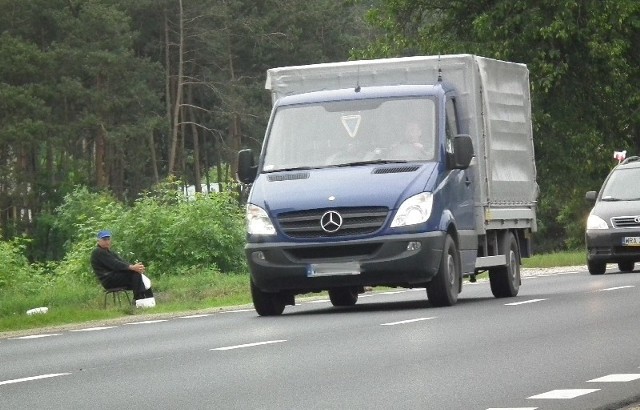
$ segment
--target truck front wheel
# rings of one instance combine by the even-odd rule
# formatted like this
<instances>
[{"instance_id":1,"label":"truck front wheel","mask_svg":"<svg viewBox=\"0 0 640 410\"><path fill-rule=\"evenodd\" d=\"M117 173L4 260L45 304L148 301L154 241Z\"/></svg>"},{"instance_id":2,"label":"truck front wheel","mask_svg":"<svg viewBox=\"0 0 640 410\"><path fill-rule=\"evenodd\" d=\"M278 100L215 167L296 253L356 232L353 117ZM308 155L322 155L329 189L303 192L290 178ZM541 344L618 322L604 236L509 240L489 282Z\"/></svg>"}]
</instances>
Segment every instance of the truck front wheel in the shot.
<instances>
[{"instance_id":1,"label":"truck front wheel","mask_svg":"<svg viewBox=\"0 0 640 410\"><path fill-rule=\"evenodd\" d=\"M447 235L445 242L441 263L437 275L427 285L426 290L429 302L435 307L452 306L457 302L459 286L460 286L460 268L459 257L456 245L451 236Z\"/></svg>"},{"instance_id":2,"label":"truck front wheel","mask_svg":"<svg viewBox=\"0 0 640 410\"><path fill-rule=\"evenodd\" d=\"M277 316L283 313L285 306L285 300L279 293L270 293L261 291L254 283L251 279L250 284L251 293L254 307L257 313L261 316Z\"/></svg>"},{"instance_id":3,"label":"truck front wheel","mask_svg":"<svg viewBox=\"0 0 640 410\"><path fill-rule=\"evenodd\" d=\"M519 290L521 280L520 269L520 254L518 244L515 237L512 233L508 233L503 238L501 246L501 251L506 257L506 266L493 267L489 271L490 286L493 294L496 298L513 297L517 295Z\"/></svg>"}]
</instances>

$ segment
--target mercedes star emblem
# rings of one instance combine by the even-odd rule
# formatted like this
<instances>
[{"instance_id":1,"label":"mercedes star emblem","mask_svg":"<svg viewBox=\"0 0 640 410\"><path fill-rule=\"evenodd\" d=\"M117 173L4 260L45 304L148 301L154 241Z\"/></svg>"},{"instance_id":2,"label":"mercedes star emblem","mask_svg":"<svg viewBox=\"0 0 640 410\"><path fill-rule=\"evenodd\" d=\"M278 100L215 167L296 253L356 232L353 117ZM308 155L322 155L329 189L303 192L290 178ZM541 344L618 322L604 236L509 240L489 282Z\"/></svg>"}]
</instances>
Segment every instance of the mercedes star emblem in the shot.
<instances>
[{"instance_id":1,"label":"mercedes star emblem","mask_svg":"<svg viewBox=\"0 0 640 410\"><path fill-rule=\"evenodd\" d=\"M328 233L334 233L339 230L342 225L343 221L342 216L338 212L334 211L326 211L322 216L320 220L320 224L323 230Z\"/></svg>"}]
</instances>

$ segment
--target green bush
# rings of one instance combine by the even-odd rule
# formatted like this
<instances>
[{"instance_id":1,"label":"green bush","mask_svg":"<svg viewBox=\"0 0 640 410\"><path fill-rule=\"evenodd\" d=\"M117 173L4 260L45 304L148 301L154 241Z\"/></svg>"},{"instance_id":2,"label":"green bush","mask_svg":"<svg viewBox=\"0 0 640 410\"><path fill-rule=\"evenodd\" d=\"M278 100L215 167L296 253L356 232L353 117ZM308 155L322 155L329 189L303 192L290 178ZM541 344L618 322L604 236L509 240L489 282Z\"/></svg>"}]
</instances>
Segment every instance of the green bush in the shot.
<instances>
[{"instance_id":1,"label":"green bush","mask_svg":"<svg viewBox=\"0 0 640 410\"><path fill-rule=\"evenodd\" d=\"M129 207L119 203L107 194L91 193L82 187L67 196L63 205L57 209L56 225L69 239L64 260L56 270L58 276L68 275L90 281L94 280L89 262L89 256L96 242L96 232L102 229L110 229L113 234L113 249L124 259L132 262L139 260L146 264L150 276L167 275L178 275L188 269L209 269L229 273L246 271L243 249L245 236L244 215L233 192L226 192L197 195L195 200L189 200L182 195L175 183L169 182L157 186L154 192L148 194Z\"/></svg>"}]
</instances>

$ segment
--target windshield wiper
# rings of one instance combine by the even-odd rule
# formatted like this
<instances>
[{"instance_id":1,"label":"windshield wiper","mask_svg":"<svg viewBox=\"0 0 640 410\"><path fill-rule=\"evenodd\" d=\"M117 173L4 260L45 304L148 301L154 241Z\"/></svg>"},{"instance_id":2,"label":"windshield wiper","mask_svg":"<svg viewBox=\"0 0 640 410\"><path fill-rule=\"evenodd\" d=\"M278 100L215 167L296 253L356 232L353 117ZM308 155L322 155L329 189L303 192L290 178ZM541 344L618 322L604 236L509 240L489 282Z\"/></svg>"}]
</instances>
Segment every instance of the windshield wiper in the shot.
<instances>
[{"instance_id":1,"label":"windshield wiper","mask_svg":"<svg viewBox=\"0 0 640 410\"><path fill-rule=\"evenodd\" d=\"M358 166L362 165L381 164L407 163L409 161L403 160L369 160L367 161L359 161L333 165L335 167L341 167Z\"/></svg>"},{"instance_id":2,"label":"windshield wiper","mask_svg":"<svg viewBox=\"0 0 640 410\"><path fill-rule=\"evenodd\" d=\"M611 202L620 201L623 199L618 198L610 197L612 196L602 197L602 201L609 201Z\"/></svg>"},{"instance_id":3,"label":"windshield wiper","mask_svg":"<svg viewBox=\"0 0 640 410\"><path fill-rule=\"evenodd\" d=\"M307 170L316 169L319 167L314 167L304 166L302 167L295 167L285 168L275 169L263 171L263 173L286 172L291 171L296 171Z\"/></svg>"}]
</instances>

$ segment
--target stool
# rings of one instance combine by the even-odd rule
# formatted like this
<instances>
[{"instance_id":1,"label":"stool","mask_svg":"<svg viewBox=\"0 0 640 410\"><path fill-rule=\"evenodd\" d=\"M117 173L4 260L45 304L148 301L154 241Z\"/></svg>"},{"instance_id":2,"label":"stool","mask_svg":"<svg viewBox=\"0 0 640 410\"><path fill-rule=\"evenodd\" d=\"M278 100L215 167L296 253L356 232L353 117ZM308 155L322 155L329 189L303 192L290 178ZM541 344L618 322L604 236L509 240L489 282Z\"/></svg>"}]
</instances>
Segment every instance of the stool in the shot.
<instances>
[{"instance_id":1,"label":"stool","mask_svg":"<svg viewBox=\"0 0 640 410\"><path fill-rule=\"evenodd\" d=\"M103 307L106 309L108 295L111 294L113 298L113 304L115 305L117 299L118 306L121 306L121 293L124 293L126 297L128 302L128 306L132 305L130 297L128 293L129 289L122 287L114 288L104 289L104 302Z\"/></svg>"}]
</instances>

